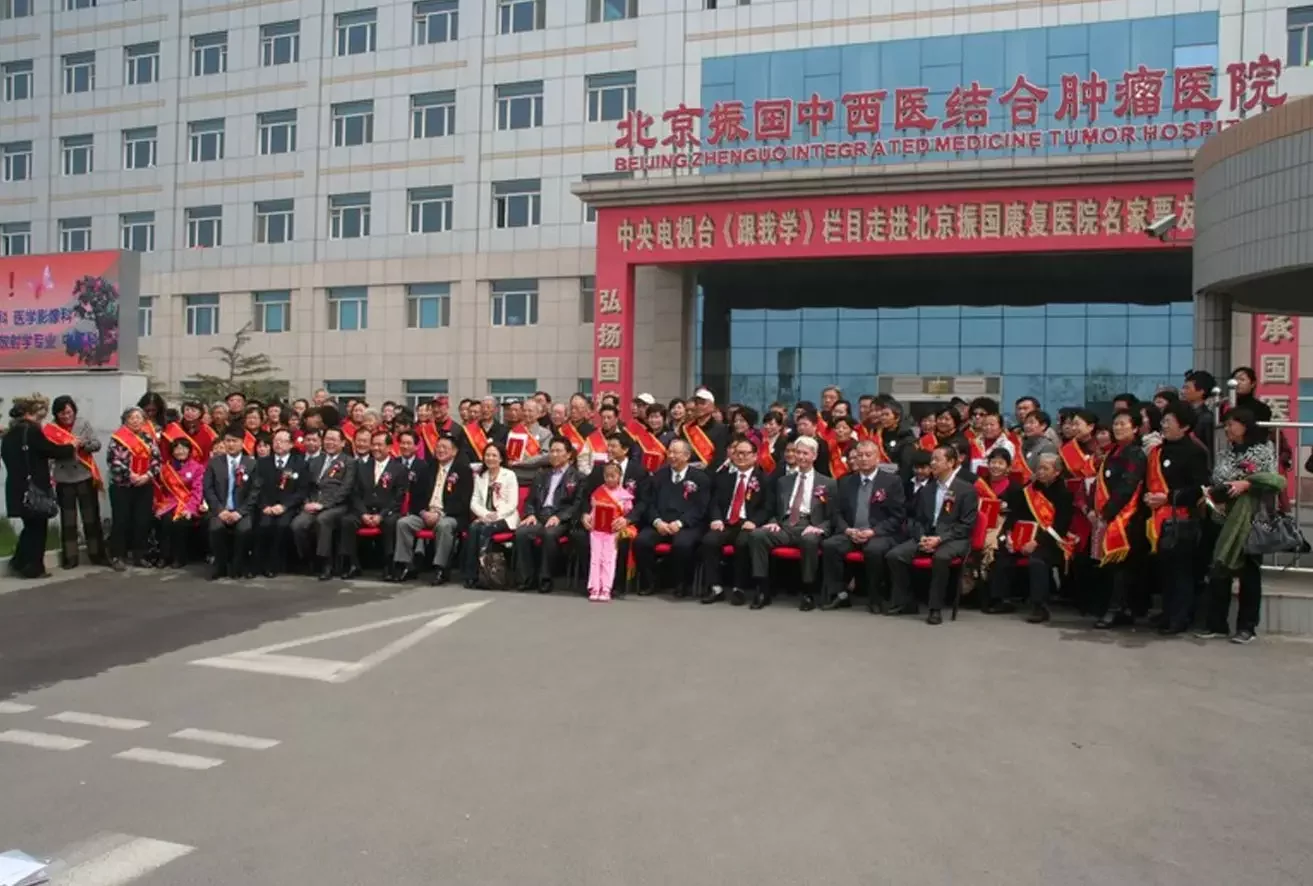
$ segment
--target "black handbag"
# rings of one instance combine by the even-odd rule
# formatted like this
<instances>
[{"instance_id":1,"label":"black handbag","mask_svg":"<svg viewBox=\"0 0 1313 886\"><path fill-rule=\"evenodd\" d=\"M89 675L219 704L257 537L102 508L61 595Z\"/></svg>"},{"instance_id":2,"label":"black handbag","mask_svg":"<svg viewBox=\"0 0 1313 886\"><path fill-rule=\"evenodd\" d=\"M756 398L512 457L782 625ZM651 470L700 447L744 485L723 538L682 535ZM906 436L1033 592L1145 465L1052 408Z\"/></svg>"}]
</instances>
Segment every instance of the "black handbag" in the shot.
<instances>
[{"instance_id":1,"label":"black handbag","mask_svg":"<svg viewBox=\"0 0 1313 886\"><path fill-rule=\"evenodd\" d=\"M1245 546L1245 554L1254 556L1282 553L1306 553L1310 551L1310 546L1292 515L1280 511L1273 505L1264 502L1255 515Z\"/></svg>"},{"instance_id":2,"label":"black handbag","mask_svg":"<svg viewBox=\"0 0 1313 886\"><path fill-rule=\"evenodd\" d=\"M1189 518L1180 518L1174 514L1163 525L1158 544L1158 552L1163 553L1169 553L1187 548L1192 548L1198 544L1202 534L1200 525L1197 521Z\"/></svg>"},{"instance_id":3,"label":"black handbag","mask_svg":"<svg viewBox=\"0 0 1313 886\"><path fill-rule=\"evenodd\" d=\"M46 489L41 488L33 482L29 452L28 441L31 430L30 425L24 428L24 436L22 448L27 475L27 485L22 500L23 509L34 517L42 517L48 520L56 516L59 512L59 507L52 493Z\"/></svg>"}]
</instances>

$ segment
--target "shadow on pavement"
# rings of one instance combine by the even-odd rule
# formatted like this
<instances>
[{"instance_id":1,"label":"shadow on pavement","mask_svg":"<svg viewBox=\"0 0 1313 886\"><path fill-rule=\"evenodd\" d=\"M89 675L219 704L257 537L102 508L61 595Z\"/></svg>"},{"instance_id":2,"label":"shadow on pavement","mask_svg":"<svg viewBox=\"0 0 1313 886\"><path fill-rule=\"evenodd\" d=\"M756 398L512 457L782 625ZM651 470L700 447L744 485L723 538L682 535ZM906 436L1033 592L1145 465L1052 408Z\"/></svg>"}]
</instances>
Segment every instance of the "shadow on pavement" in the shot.
<instances>
[{"instance_id":1,"label":"shadow on pavement","mask_svg":"<svg viewBox=\"0 0 1313 886\"><path fill-rule=\"evenodd\" d=\"M265 582L207 582L189 572L181 575L137 571L124 574L100 575L0 594L0 699L65 681L93 676L114 667L143 662L173 651L243 632L305 613L356 606L392 598L388 590L354 587L349 594L341 593L342 585L287 577Z\"/></svg>"}]
</instances>

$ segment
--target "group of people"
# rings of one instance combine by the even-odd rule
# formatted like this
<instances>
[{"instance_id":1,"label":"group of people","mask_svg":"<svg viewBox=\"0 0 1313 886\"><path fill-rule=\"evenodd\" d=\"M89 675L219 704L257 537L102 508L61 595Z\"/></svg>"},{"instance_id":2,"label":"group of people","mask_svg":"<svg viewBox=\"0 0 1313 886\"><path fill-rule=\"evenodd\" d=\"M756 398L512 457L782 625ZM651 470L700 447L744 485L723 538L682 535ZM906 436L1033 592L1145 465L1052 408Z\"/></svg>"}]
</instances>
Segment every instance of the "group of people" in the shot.
<instances>
[{"instance_id":1,"label":"group of people","mask_svg":"<svg viewBox=\"0 0 1313 886\"><path fill-rule=\"evenodd\" d=\"M93 458L102 445L69 397L19 399L3 441L9 514L25 518L11 572L30 577L44 574L45 520L33 504L53 489L61 520L61 566L78 564L78 510L87 553L95 564L176 567L206 557L211 578L273 576L295 567L324 579L360 575L362 541L380 547L386 579L408 583L428 567L431 583L444 585L456 570L467 588L487 583L490 555L504 556L518 589L552 592L568 559L579 565L591 600L606 601L633 585L641 596L668 587L677 596L763 609L796 568L801 610L845 608L864 595L869 610L893 616L919 613L916 573L927 575L928 624L940 624L950 597L963 588L987 614L1014 612L1015 591L1025 594L1028 622L1045 623L1055 586L1109 630L1148 616L1154 586L1162 590L1159 632L1179 635L1201 620L1199 635L1254 640L1261 598L1260 563L1242 544L1253 501L1282 492L1284 483L1251 369L1241 367L1234 401L1222 405L1226 442L1215 449L1214 378L1192 371L1179 391L1163 389L1148 403L1127 394L1114 398L1111 422L1082 407L1047 413L1031 396L1017 400L1010 418L990 398L951 402L914 417L892 396L861 395L854 406L836 386L825 389L819 403L774 404L763 414L743 405L720 406L708 388L664 406L644 392L622 418L621 403L577 395L556 403L545 391L523 401L463 400L452 417L446 396L409 409L389 401L376 410L361 399L338 405L323 391L289 404L250 402L238 391L219 403L184 402L174 411L154 392L129 409L107 443L107 478ZM97 504L101 487L108 488L113 524L106 546ZM1228 620L1233 578L1239 576L1240 606L1234 633Z\"/></svg>"}]
</instances>

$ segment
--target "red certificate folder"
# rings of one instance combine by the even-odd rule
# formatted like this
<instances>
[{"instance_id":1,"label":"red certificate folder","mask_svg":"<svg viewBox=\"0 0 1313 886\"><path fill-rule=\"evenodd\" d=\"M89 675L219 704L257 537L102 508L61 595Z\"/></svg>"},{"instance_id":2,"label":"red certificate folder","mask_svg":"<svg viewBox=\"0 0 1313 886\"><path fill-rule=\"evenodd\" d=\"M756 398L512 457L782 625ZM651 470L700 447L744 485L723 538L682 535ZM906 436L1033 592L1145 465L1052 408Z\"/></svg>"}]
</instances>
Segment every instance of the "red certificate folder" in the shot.
<instances>
[{"instance_id":1,"label":"red certificate folder","mask_svg":"<svg viewBox=\"0 0 1313 886\"><path fill-rule=\"evenodd\" d=\"M609 532L611 527L615 520L622 516L620 510L611 504L594 502L591 513L594 531Z\"/></svg>"},{"instance_id":2,"label":"red certificate folder","mask_svg":"<svg viewBox=\"0 0 1313 886\"><path fill-rule=\"evenodd\" d=\"M506 447L506 455L509 462L516 462L521 460L524 454L526 442L523 437L516 435L508 436Z\"/></svg>"},{"instance_id":3,"label":"red certificate folder","mask_svg":"<svg viewBox=\"0 0 1313 886\"><path fill-rule=\"evenodd\" d=\"M1024 545L1035 539L1039 528L1037 523L1030 521L1019 521L1014 524L1010 533L1011 544L1014 551L1020 552Z\"/></svg>"}]
</instances>

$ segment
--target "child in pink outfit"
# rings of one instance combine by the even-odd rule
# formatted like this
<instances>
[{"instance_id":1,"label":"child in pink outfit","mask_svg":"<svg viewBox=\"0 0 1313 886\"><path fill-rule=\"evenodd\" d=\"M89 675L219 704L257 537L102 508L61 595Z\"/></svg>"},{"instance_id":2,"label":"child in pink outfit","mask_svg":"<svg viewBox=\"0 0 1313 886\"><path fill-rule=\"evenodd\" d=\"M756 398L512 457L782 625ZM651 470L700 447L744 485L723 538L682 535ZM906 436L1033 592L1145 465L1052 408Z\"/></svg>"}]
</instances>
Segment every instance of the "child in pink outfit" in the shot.
<instances>
[{"instance_id":1,"label":"child in pink outfit","mask_svg":"<svg viewBox=\"0 0 1313 886\"><path fill-rule=\"evenodd\" d=\"M608 527L591 526L589 535L590 547L590 567L588 579L589 599L595 602L610 602L617 561L617 534ZM633 495L621 485L622 475L619 465L609 462L604 468L604 487L594 492L594 502L600 499L606 504L605 496L609 494L611 500L621 508L622 514L628 514L633 508Z\"/></svg>"}]
</instances>

